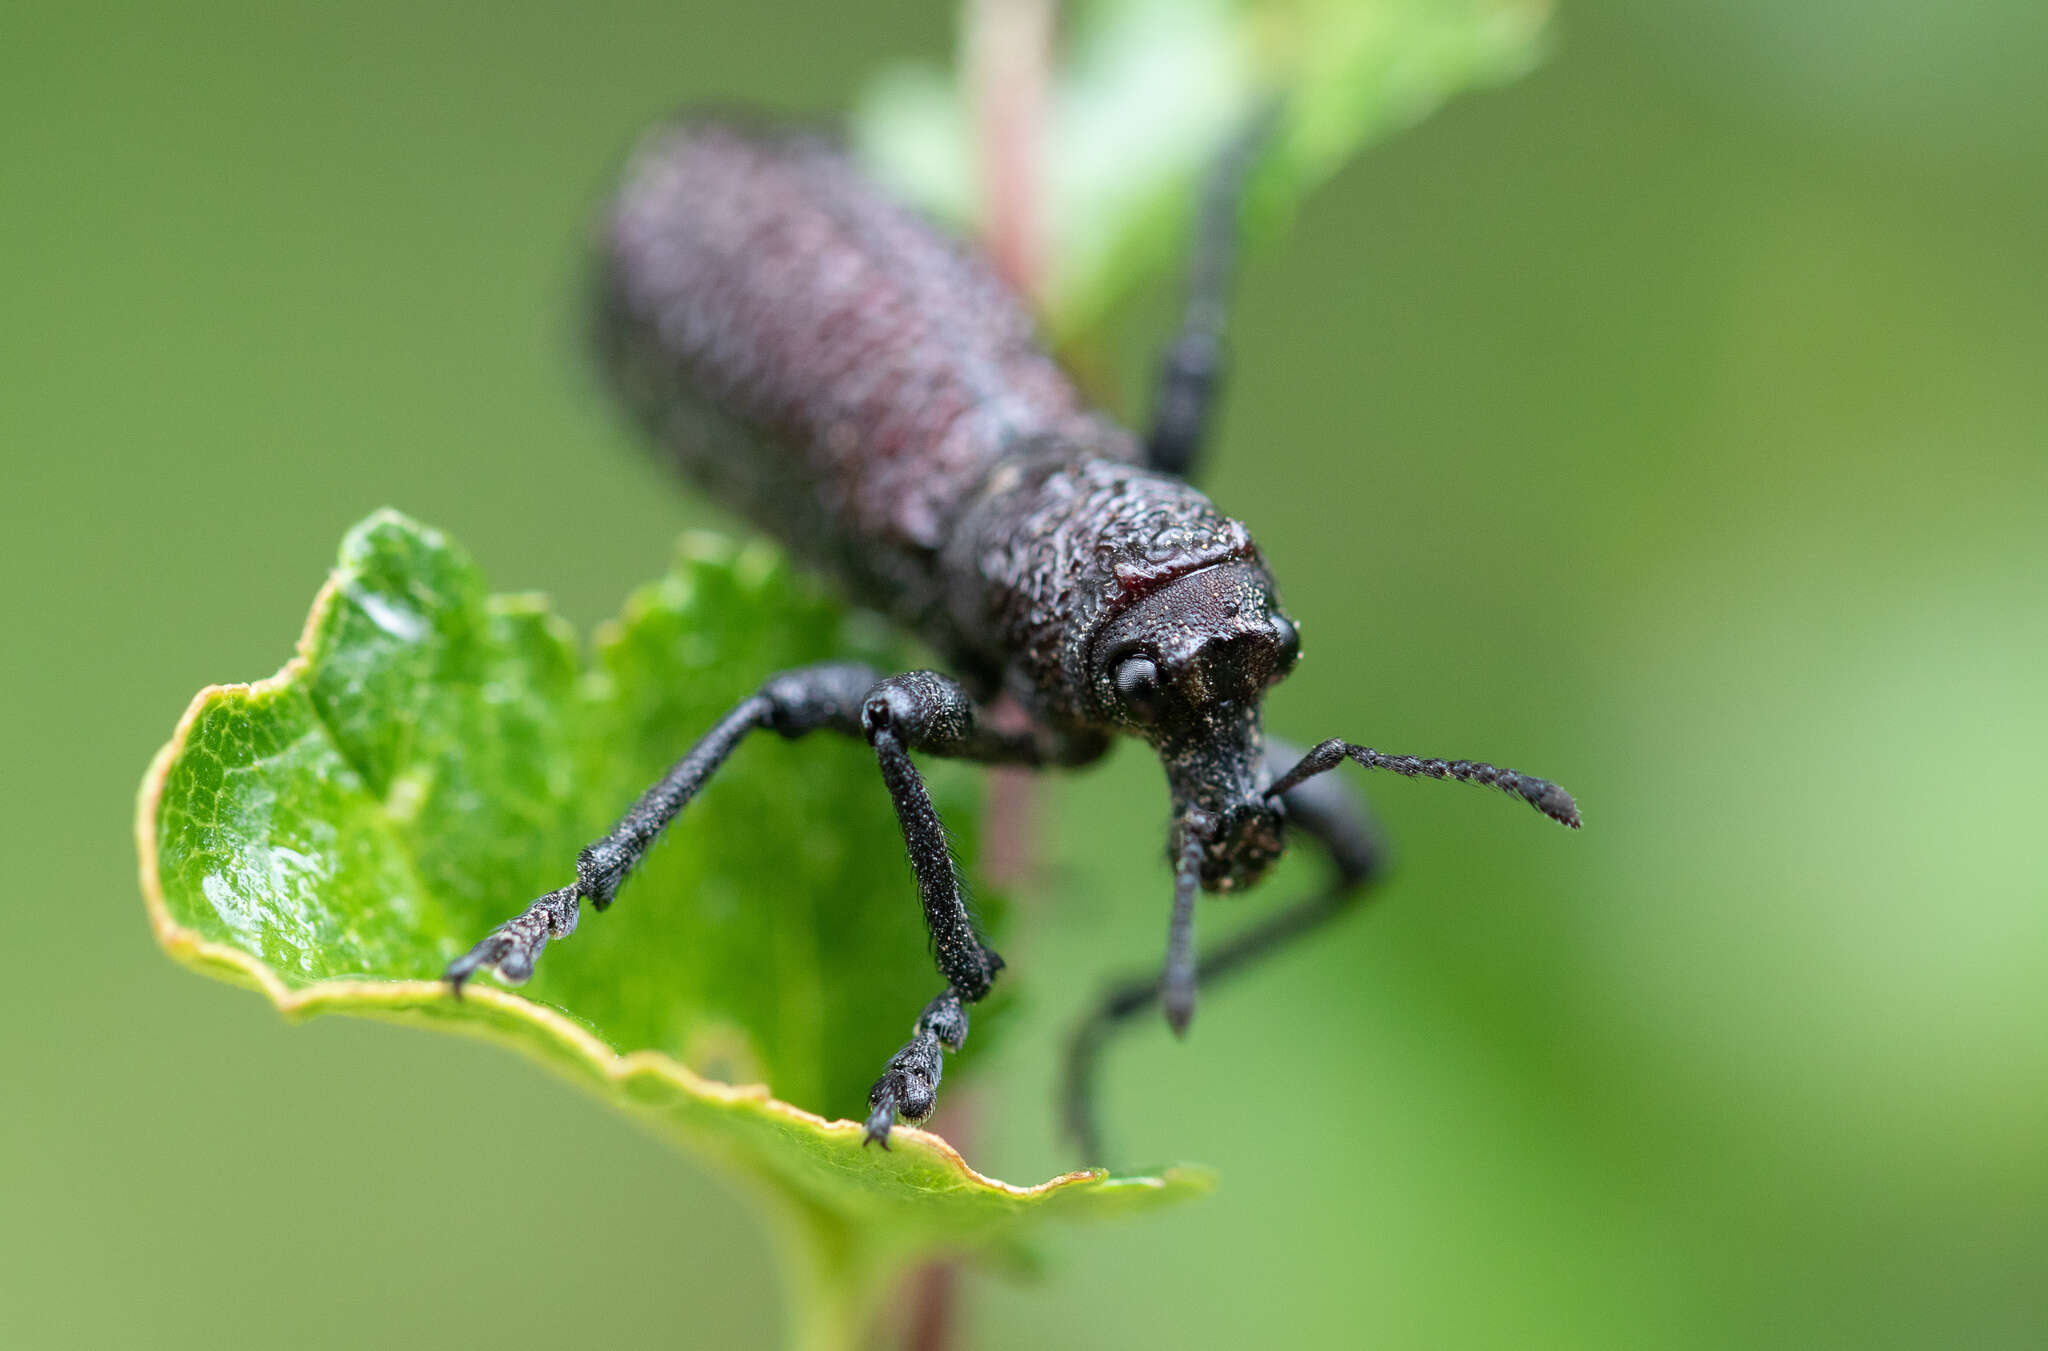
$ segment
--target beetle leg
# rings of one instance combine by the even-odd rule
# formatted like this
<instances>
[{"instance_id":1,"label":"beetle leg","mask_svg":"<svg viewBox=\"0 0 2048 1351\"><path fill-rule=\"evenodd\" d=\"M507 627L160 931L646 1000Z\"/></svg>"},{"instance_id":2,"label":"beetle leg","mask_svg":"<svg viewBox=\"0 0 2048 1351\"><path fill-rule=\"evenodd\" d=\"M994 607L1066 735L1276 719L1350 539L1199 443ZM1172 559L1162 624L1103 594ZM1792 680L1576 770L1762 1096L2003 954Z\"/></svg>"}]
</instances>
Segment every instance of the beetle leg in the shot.
<instances>
[{"instance_id":1,"label":"beetle leg","mask_svg":"<svg viewBox=\"0 0 2048 1351\"><path fill-rule=\"evenodd\" d=\"M968 1030L964 1006L984 996L1002 963L975 929L941 821L910 757L910 751L989 762L1034 765L1084 756L1092 747L1055 741L1038 731L1007 732L988 726L958 683L933 671L912 672L877 681L875 671L856 662L832 662L780 673L735 707L625 813L611 832L579 853L575 882L543 897L496 929L448 967L445 976L456 996L476 971L488 969L513 985L527 979L548 941L574 932L583 899L603 911L653 844L751 731L769 730L791 739L822 729L866 739L873 749L904 835L939 968L949 985L920 1015L913 1040L898 1052L871 1095L867 1138L884 1142L897 1114L920 1121L930 1113L943 1050L958 1050Z\"/></svg>"},{"instance_id":2,"label":"beetle leg","mask_svg":"<svg viewBox=\"0 0 2048 1351\"><path fill-rule=\"evenodd\" d=\"M1350 910L1384 869L1384 855L1361 796L1345 781L1325 777L1306 781L1283 793L1289 828L1315 838L1329 856L1335 874L1325 891L1290 906L1202 955L1195 979L1205 988ZM1062 1098L1063 1128L1088 1164L1104 1158L1096 1102L1097 1061L1111 1035L1160 1000L1162 981L1156 977L1124 981L1110 987L1072 1035L1067 1050ZM1278 775L1300 757L1297 749L1274 742L1267 749L1268 774Z\"/></svg>"},{"instance_id":3,"label":"beetle leg","mask_svg":"<svg viewBox=\"0 0 2048 1351\"><path fill-rule=\"evenodd\" d=\"M1228 294L1237 247L1238 219L1249 170L1271 138L1280 105L1264 105L1220 153L1210 171L1199 200L1186 306L1179 333L1168 347L1157 377L1150 429L1145 443L1146 463L1151 468L1192 480L1199 465L1226 363L1225 332Z\"/></svg>"},{"instance_id":4,"label":"beetle leg","mask_svg":"<svg viewBox=\"0 0 2048 1351\"><path fill-rule=\"evenodd\" d=\"M1039 746L1029 734L1006 734L987 729L975 716L972 701L954 680L924 670L893 677L875 685L861 707L862 728L875 753L904 836L938 966L949 985L918 1017L911 1040L898 1050L870 1091L865 1141L884 1145L897 1116L916 1123L931 1115L944 1053L960 1049L969 1028L964 1006L984 998L1003 962L975 930L945 831L908 751L1040 764Z\"/></svg>"},{"instance_id":5,"label":"beetle leg","mask_svg":"<svg viewBox=\"0 0 2048 1351\"><path fill-rule=\"evenodd\" d=\"M677 817L750 731L769 729L792 738L823 727L858 735L860 700L877 679L871 669L857 663L835 661L776 675L727 714L627 810L610 832L581 851L575 864L575 882L538 900L524 912L500 926L447 968L445 975L455 995L475 972L488 968L508 983L523 983L550 937L565 937L575 930L580 903L587 898L595 910L603 911L661 833Z\"/></svg>"}]
</instances>

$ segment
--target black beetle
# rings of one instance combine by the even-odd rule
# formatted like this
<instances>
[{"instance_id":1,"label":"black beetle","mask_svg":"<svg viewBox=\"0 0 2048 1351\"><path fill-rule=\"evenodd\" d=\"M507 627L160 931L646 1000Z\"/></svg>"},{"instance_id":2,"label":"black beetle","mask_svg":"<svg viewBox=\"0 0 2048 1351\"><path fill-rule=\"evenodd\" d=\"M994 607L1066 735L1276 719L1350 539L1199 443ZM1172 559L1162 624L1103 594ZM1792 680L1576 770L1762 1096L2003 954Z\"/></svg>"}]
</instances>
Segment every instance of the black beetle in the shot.
<instances>
[{"instance_id":1,"label":"black beetle","mask_svg":"<svg viewBox=\"0 0 2048 1351\"><path fill-rule=\"evenodd\" d=\"M601 227L597 337L602 363L637 420L690 478L837 582L849 597L910 627L953 668L884 676L852 662L778 673L725 717L576 862L576 879L489 934L446 972L455 991L481 967L515 983L527 977L547 940L573 932L583 898L602 911L647 850L749 731L835 731L872 745L905 837L944 986L870 1092L867 1139L884 1143L896 1120L923 1121L933 1109L944 1051L958 1049L1002 962L975 931L942 827L910 754L1042 767L1086 765L1119 733L1146 739L1162 757L1172 801L1173 905L1162 977L1112 991L1076 1035L1068 1065L1066 1124L1090 1159L1100 1152L1090 1106L1090 1069L1106 1030L1158 999L1176 1032L1188 1025L1197 988L1342 911L1375 873L1376 847L1362 804L1335 780L1315 778L1341 762L1501 787L1571 828L1580 825L1573 799L1556 785L1481 763L1392 756L1337 740L1289 755L1262 738L1260 701L1298 659L1299 635L1248 532L1188 483L1220 371L1224 287L1240 186L1258 136L1243 137L1220 161L1204 199L1188 317L1163 367L1153 433L1143 442L1088 406L1038 340L1029 314L988 264L877 188L824 134L730 117L685 117L649 135ZM1197 960L1193 940L1194 895L1253 885L1281 854L1290 828L1319 840L1335 862L1334 885ZM1020 731L998 728L984 709L1005 694L1029 716Z\"/></svg>"}]
</instances>

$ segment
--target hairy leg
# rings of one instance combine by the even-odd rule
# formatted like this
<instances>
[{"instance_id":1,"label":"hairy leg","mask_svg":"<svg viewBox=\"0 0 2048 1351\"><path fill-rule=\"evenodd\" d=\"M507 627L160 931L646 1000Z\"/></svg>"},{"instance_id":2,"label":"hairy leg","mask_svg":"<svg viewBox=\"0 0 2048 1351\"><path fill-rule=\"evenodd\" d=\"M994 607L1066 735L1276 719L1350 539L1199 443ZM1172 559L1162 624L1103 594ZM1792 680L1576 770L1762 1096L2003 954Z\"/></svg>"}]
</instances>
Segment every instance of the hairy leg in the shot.
<instances>
[{"instance_id":1,"label":"hairy leg","mask_svg":"<svg viewBox=\"0 0 2048 1351\"><path fill-rule=\"evenodd\" d=\"M1322 845L1333 863L1334 875L1326 890L1288 907L1201 956L1193 982L1206 987L1315 930L1352 908L1384 866L1383 854L1361 797L1345 782L1327 777L1305 781L1283 793L1290 830L1304 833ZM1068 1045L1062 1096L1062 1126L1088 1164L1104 1158L1097 1109L1097 1065L1102 1051L1114 1033L1161 1000L1162 979L1155 976L1112 985L1075 1031ZM1280 774L1300 756L1295 749L1274 743L1268 751L1269 773Z\"/></svg>"},{"instance_id":2,"label":"hairy leg","mask_svg":"<svg viewBox=\"0 0 2048 1351\"><path fill-rule=\"evenodd\" d=\"M876 754L904 834L940 973L948 984L918 1015L910 1040L894 1054L871 1089L864 1141L884 1145L897 1118L919 1123L931 1115L943 1066L943 1052L960 1050L968 1031L967 1005L984 998L1003 963L975 931L943 826L908 752L913 749L937 755L1040 764L1037 744L1028 735L1007 737L983 728L966 693L954 681L931 672L914 672L878 683L864 701L861 712L862 730Z\"/></svg>"}]
</instances>

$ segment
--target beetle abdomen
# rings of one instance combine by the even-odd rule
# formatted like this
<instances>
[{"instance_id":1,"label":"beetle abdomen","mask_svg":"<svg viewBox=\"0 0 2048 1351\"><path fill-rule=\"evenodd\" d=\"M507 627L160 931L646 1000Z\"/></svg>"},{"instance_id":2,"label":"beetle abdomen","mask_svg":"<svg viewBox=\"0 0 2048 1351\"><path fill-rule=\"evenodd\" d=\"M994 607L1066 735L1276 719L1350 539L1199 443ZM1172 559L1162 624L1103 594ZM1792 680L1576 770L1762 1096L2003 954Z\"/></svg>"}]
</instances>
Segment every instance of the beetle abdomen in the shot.
<instances>
[{"instance_id":1,"label":"beetle abdomen","mask_svg":"<svg viewBox=\"0 0 2048 1351\"><path fill-rule=\"evenodd\" d=\"M1030 316L987 264L882 192L819 132L686 119L652 134L635 156L604 228L599 347L629 406L692 479L804 557L839 576L857 600L895 614L946 646L934 557L998 458L1037 443L1104 444L1123 436L1089 414L1068 378L1039 346Z\"/></svg>"}]
</instances>

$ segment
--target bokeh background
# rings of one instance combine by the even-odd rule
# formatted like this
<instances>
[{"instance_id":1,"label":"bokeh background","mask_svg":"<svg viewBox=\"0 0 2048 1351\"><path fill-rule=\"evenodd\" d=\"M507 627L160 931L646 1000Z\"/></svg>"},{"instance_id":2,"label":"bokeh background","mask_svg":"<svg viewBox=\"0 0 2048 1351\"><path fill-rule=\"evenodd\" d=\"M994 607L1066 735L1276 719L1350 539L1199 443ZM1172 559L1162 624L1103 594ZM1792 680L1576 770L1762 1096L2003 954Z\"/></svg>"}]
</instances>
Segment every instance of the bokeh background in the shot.
<instances>
[{"instance_id":1,"label":"bokeh background","mask_svg":"<svg viewBox=\"0 0 2048 1351\"><path fill-rule=\"evenodd\" d=\"M2038 1346L2048 1339L2048 888L2041 868L2048 717L2048 104L2039 86L2048 15L2038 4L1576 0L1560 15L1554 59L1521 84L1468 99L1353 164L1245 274L1213 495L1259 533L1306 628L1310 658L1270 706L1277 732L1506 760L1569 782L1590 820L1575 838L1467 789L1375 782L1401 869L1373 912L1208 999L1187 1044L1147 1027L1113 1056L1110 1120L1125 1161L1201 1159L1225 1175L1208 1202L1126 1227L1060 1236L1037 1284L971 1277L962 1291L967 1346ZM11 596L1 669L6 917L0 960L0 1343L10 1347L770 1345L780 1324L771 1249L751 1210L717 1179L506 1052L339 1019L288 1029L256 999L174 968L151 942L135 887L129 820L136 779L195 688L276 668L347 524L387 502L452 531L506 588L546 588L584 626L664 564L676 529L716 518L668 488L595 397L574 342L579 229L621 149L655 113L703 97L835 109L887 58L949 55L951 12L930 3L70 6L32 0L0 17L0 545ZM1048 1107L1057 1041L1103 975L1154 962L1164 923L1158 771L1136 754L1049 790L1045 889L1009 950L1021 1005L975 1096L975 1162L1023 1181L1064 1167ZM1141 373L1172 312L1165 284L1123 312L1102 345L1111 369Z\"/></svg>"}]
</instances>

